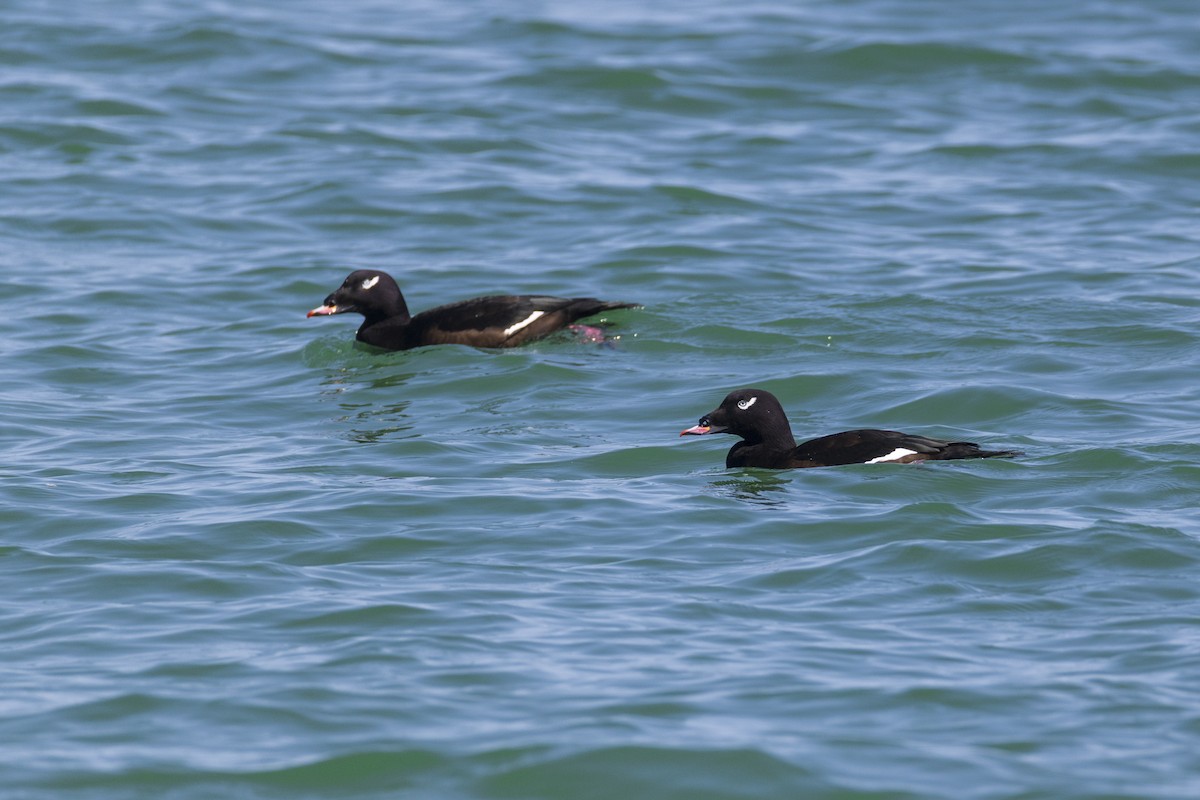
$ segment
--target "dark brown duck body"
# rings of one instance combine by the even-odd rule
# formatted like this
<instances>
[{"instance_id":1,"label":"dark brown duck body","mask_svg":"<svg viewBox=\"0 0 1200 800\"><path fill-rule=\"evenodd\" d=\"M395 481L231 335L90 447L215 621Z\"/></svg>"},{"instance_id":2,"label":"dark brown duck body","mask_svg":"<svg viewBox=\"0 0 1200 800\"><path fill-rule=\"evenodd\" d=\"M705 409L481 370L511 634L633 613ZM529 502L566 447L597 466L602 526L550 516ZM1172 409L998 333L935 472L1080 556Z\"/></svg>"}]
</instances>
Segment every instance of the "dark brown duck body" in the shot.
<instances>
[{"instance_id":1,"label":"dark brown duck body","mask_svg":"<svg viewBox=\"0 0 1200 800\"><path fill-rule=\"evenodd\" d=\"M680 435L704 435L712 433L729 433L743 438L726 455L726 468L747 467L783 469L878 463L907 463L917 461L1018 456L1019 452L1011 450L984 450L976 443L936 439L889 430L861 429L832 434L796 444L781 404L770 392L758 389L739 389L727 395L718 408L701 418L698 425L683 431Z\"/></svg>"},{"instance_id":2,"label":"dark brown duck body","mask_svg":"<svg viewBox=\"0 0 1200 800\"><path fill-rule=\"evenodd\" d=\"M307 316L323 316L352 312L363 314L364 320L355 335L358 341L388 350L403 350L435 344L458 344L486 348L514 347L546 336L563 329L577 321L608 310L634 307L635 304L604 301L591 298L565 298L536 295L501 295L480 297L439 306L411 316L404 298L394 279L386 273L373 270L358 270L350 274L339 288L326 298L321 306L310 311Z\"/></svg>"}]
</instances>

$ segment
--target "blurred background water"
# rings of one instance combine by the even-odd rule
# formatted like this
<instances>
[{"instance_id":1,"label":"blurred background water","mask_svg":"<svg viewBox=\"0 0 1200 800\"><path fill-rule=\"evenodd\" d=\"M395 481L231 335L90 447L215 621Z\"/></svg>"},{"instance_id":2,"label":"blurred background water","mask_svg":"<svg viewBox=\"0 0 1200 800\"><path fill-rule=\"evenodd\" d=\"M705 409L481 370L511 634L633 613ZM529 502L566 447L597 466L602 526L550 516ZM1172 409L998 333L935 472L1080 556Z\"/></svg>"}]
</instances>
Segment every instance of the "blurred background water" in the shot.
<instances>
[{"instance_id":1,"label":"blurred background water","mask_svg":"<svg viewBox=\"0 0 1200 800\"><path fill-rule=\"evenodd\" d=\"M1 445L0 794L7 798L1179 798L1200 795L1197 362L1200 50L1193 2L707 2L271 3L13 0L0 8ZM613 315L610 347L557 338L503 353L447 346L386 355L353 345L354 320L303 318L352 268L392 271L415 309L498 291L590 295L645 304ZM732 388L753 385L779 395L800 438L869 425L1024 449L1022 460L773 472L723 470L729 438L676 438Z\"/></svg>"}]
</instances>

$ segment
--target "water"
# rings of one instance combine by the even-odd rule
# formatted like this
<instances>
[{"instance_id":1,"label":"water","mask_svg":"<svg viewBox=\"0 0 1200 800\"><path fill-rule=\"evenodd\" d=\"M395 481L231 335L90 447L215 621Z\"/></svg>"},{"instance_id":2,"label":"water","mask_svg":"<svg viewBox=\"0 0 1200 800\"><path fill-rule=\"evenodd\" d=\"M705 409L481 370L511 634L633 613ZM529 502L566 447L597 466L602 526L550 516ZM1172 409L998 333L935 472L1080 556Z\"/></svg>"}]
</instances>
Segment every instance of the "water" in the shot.
<instances>
[{"instance_id":1,"label":"water","mask_svg":"<svg viewBox=\"0 0 1200 800\"><path fill-rule=\"evenodd\" d=\"M58 3L18 0L0 10L0 233L4 294L0 510L5 593L0 613L0 795L6 798L1183 798L1200 794L1197 387L1200 52L1192 3L700 3L290 3ZM503 353L448 347L382 355L353 346L353 320L303 318L352 267L393 271L415 309L498 291L590 295L645 304L613 315L612 348L558 339ZM799 437L873 425L1026 450L1020 460L776 472L723 470L728 437L677 438L730 389L749 384L779 395Z\"/></svg>"}]
</instances>

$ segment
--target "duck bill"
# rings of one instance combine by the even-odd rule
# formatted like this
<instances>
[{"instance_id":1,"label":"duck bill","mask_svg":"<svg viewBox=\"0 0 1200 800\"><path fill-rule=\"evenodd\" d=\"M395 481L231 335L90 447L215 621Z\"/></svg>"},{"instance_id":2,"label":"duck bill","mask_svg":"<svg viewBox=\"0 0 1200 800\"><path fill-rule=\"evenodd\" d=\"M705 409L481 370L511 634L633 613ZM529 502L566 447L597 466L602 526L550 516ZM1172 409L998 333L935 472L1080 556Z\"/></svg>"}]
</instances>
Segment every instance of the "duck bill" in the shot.
<instances>
[{"instance_id":1,"label":"duck bill","mask_svg":"<svg viewBox=\"0 0 1200 800\"><path fill-rule=\"evenodd\" d=\"M679 435L681 436L690 435L704 435L723 432L726 428L717 426L696 425L696 426L683 430Z\"/></svg>"},{"instance_id":2,"label":"duck bill","mask_svg":"<svg viewBox=\"0 0 1200 800\"><path fill-rule=\"evenodd\" d=\"M326 304L313 309L306 314L306 318L310 318L314 316L319 316L334 315L338 313L342 310L337 305Z\"/></svg>"}]
</instances>

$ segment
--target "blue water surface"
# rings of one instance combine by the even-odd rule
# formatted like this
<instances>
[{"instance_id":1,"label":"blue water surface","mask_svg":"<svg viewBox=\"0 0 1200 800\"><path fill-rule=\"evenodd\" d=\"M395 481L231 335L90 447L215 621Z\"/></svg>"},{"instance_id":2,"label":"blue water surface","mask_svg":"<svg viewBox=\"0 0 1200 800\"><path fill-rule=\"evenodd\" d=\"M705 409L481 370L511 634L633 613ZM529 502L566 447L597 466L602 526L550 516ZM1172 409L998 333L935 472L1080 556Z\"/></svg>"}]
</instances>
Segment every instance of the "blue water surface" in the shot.
<instances>
[{"instance_id":1,"label":"blue water surface","mask_svg":"<svg viewBox=\"0 0 1200 800\"><path fill-rule=\"evenodd\" d=\"M1200 52L1191 2L710 2L271 3L14 0L0 9L0 264L6 312L0 325L0 569L0 796L7 798L798 798L1182 798L1200 795L1200 557L1197 359L1200 312ZM447 346L384 354L354 344L355 319L304 317L356 267L391 271L414 310L491 292L593 296L642 304L610 315L604 346L562 335L507 352ZM856 427L884 427L1023 450L1022 459L779 471L723 469L730 438L676 436L738 386L767 388L781 398L799 439Z\"/></svg>"}]
</instances>

